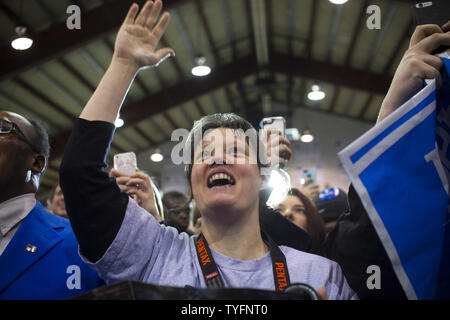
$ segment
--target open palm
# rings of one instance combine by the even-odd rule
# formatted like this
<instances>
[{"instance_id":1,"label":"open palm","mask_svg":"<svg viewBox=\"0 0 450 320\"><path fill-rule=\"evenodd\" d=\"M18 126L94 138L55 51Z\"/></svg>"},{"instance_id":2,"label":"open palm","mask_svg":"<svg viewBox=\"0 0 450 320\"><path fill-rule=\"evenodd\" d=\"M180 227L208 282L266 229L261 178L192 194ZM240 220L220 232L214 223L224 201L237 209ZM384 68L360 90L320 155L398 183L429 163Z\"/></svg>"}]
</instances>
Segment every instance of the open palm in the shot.
<instances>
[{"instance_id":1,"label":"open palm","mask_svg":"<svg viewBox=\"0 0 450 320\"><path fill-rule=\"evenodd\" d=\"M139 68L155 66L162 62L167 55L174 55L173 49L169 48L163 48L155 51L156 46L164 33L170 19L169 12L164 12L156 25L154 24L158 18L162 7L162 2L159 0L154 1L147 1L140 12L136 17L139 8L137 4L133 4L130 8L126 17L116 37L114 54L113 58L124 61L132 64Z\"/></svg>"}]
</instances>

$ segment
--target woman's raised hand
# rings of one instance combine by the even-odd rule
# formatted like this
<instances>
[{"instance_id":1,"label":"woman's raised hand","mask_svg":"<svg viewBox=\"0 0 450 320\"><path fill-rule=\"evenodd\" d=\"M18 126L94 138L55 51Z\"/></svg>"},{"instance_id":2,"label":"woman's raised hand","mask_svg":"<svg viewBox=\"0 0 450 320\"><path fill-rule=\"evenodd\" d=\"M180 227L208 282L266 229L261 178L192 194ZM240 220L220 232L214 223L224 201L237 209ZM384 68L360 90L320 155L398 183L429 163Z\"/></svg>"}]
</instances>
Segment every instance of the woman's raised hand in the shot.
<instances>
[{"instance_id":1,"label":"woman's raised hand","mask_svg":"<svg viewBox=\"0 0 450 320\"><path fill-rule=\"evenodd\" d=\"M164 12L156 24L162 8L162 0L147 1L138 14L139 6L135 3L132 4L123 23L118 31L115 43L115 47L113 56L113 60L136 68L136 70L146 67L158 66L164 59L170 56L174 56L174 50L166 47L155 51L157 45L166 29L170 19L170 13Z\"/></svg>"}]
</instances>

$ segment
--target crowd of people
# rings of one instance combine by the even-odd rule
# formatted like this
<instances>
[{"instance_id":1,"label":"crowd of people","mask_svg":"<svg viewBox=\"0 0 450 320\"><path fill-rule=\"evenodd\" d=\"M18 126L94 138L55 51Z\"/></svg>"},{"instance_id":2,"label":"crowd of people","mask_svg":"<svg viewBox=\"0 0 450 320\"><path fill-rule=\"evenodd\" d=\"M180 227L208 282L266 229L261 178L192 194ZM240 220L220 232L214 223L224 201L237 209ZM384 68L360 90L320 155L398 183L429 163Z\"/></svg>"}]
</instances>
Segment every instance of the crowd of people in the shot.
<instances>
[{"instance_id":1,"label":"crowd of people","mask_svg":"<svg viewBox=\"0 0 450 320\"><path fill-rule=\"evenodd\" d=\"M315 185L291 189L285 199L275 207L266 206L265 177L260 174L263 167L258 146L237 132L256 130L247 120L235 114L216 114L205 116L195 123L189 137L200 136L202 140L189 139L192 161L185 167L190 189L189 195L174 190L163 194L161 203L155 200L159 196L148 175L139 170L130 177L112 168L108 173L104 160L114 135L114 123L125 96L137 72L142 68L159 65L165 58L175 55L171 48L155 49L169 22L170 16L166 11L160 16L162 2L147 1L140 11L136 3L131 6L117 35L112 61L94 93L75 122L60 167L60 183L51 196L46 209L34 198L49 159L49 141L44 129L35 121L8 111L0 111L0 233L0 299L62 299L77 295L100 286L124 280L132 280L167 286L205 288L247 288L281 291L295 283L304 283L314 288L322 299L406 299L387 255L353 186L347 192L337 188L321 190ZM441 65L430 53L439 46L450 43L448 25L441 27L430 25L417 27L380 110L379 122L417 91L424 79L438 77ZM383 288L371 291L366 285L368 265L380 266ZM290 142L283 137L278 137L282 167L291 156ZM281 280L275 273L276 268L282 268L286 277ZM211 135L222 136L224 140L210 139ZM204 156L205 147L214 151ZM248 160L253 157L257 159L256 164Z\"/></svg>"}]
</instances>

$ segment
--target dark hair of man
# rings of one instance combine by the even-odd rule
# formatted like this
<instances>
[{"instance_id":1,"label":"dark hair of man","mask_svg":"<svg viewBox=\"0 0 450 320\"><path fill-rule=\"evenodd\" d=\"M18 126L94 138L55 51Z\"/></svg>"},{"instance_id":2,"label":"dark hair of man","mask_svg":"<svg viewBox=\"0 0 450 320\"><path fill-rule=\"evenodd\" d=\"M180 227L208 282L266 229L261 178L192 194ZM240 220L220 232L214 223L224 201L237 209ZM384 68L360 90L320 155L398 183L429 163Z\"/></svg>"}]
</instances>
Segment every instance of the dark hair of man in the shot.
<instances>
[{"instance_id":1,"label":"dark hair of man","mask_svg":"<svg viewBox=\"0 0 450 320\"><path fill-rule=\"evenodd\" d=\"M39 153L45 157L45 164L44 168L41 173L35 174L34 175L36 178L38 183L45 172L47 168L49 156L50 156L50 147L49 138L47 132L39 122L33 119L26 117L27 120L31 123L34 128L35 133L32 137L28 137L30 141L33 145L35 150L39 151Z\"/></svg>"},{"instance_id":2,"label":"dark hair of man","mask_svg":"<svg viewBox=\"0 0 450 320\"><path fill-rule=\"evenodd\" d=\"M188 197L184 194L178 191L169 191L169 192L163 194L162 200L163 204L170 210L175 208L171 202L171 201L176 200L180 200L184 202L188 201Z\"/></svg>"}]
</instances>

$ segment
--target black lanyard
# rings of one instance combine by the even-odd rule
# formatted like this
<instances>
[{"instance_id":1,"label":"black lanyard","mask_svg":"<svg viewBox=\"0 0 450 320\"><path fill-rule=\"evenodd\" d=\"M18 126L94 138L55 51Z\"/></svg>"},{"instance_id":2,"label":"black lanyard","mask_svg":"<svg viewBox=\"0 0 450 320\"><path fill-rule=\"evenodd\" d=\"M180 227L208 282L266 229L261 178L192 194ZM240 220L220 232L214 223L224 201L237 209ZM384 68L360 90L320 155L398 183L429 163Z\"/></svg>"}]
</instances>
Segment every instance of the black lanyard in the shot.
<instances>
[{"instance_id":1,"label":"black lanyard","mask_svg":"<svg viewBox=\"0 0 450 320\"><path fill-rule=\"evenodd\" d=\"M211 254L211 252L206 240L201 232L196 241L196 249L198 258L204 277L206 284L208 288L223 288L224 286L223 280ZM285 256L273 240L266 234L262 232L263 239L269 248L272 262L275 287L276 291L282 292L290 283L290 280Z\"/></svg>"}]
</instances>

